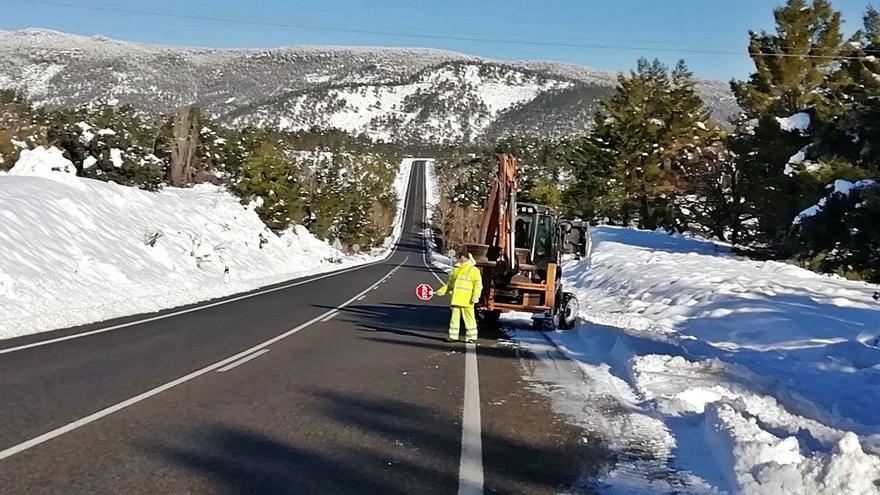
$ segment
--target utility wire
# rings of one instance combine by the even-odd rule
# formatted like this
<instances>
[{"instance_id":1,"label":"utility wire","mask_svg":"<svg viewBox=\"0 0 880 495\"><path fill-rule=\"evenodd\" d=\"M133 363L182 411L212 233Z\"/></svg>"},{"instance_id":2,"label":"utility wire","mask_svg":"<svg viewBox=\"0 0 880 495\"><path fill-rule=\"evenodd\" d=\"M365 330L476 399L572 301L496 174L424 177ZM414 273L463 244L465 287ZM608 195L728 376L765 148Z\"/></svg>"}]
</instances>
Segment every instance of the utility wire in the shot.
<instances>
[{"instance_id":1,"label":"utility wire","mask_svg":"<svg viewBox=\"0 0 880 495\"><path fill-rule=\"evenodd\" d=\"M436 35L421 33L354 29L281 22L260 21L251 19L219 17L185 14L106 6L93 6L46 0L27 0L23 3L93 11L127 14L210 22L267 27L274 27L329 32L400 38L475 42L499 44L567 48L580 48L629 51L649 51L669 53L681 53L707 55L743 56L750 53L742 51L640 46L597 43L558 42L469 36ZM854 56L839 54L830 54L826 55L783 53L757 52L756 55L774 58L794 58L875 61L873 56ZM20 4L24 0L10 0Z\"/></svg>"}]
</instances>

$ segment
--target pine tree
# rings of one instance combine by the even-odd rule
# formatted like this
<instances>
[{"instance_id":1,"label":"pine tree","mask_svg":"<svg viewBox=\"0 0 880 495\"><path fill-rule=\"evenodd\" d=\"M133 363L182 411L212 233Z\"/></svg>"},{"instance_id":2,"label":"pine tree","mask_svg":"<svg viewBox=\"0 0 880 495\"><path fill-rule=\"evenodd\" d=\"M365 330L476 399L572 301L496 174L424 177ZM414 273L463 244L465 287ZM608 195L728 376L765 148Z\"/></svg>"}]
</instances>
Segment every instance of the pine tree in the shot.
<instances>
[{"instance_id":1,"label":"pine tree","mask_svg":"<svg viewBox=\"0 0 880 495\"><path fill-rule=\"evenodd\" d=\"M844 152L851 162L864 169L869 176L880 177L880 98L880 31L880 12L870 6L863 18L864 28L856 34L850 44L852 49L845 53L849 57L842 62L849 79L846 94L851 97L851 104L848 112L836 127L836 139L832 144Z\"/></svg>"},{"instance_id":2,"label":"pine tree","mask_svg":"<svg viewBox=\"0 0 880 495\"><path fill-rule=\"evenodd\" d=\"M595 133L590 136L568 142L563 150L565 159L573 171L572 182L563 194L563 203L566 210L578 217L599 222L620 221L615 210L621 202L619 198L612 195L614 180L612 176L614 165L614 155L605 148L601 138Z\"/></svg>"},{"instance_id":3,"label":"pine tree","mask_svg":"<svg viewBox=\"0 0 880 495\"><path fill-rule=\"evenodd\" d=\"M880 56L880 12L869 7L863 19L865 27L854 35L841 61L842 70L848 79L844 91L849 110L816 135L812 145L826 164L815 179L821 184L829 184L824 189L831 190L812 211L816 214L796 219L789 242L797 258L813 269L874 281L880 281L880 182L880 107L880 65L875 57ZM849 180L866 179L850 191L840 193L837 179Z\"/></svg>"},{"instance_id":4,"label":"pine tree","mask_svg":"<svg viewBox=\"0 0 880 495\"><path fill-rule=\"evenodd\" d=\"M279 231L283 230L295 223L300 223L302 219L301 188L297 181L294 169L278 152L272 143L264 143L245 160L241 168L239 178L234 187L235 192L241 197L243 202L256 204L256 211L269 228Z\"/></svg>"},{"instance_id":5,"label":"pine tree","mask_svg":"<svg viewBox=\"0 0 880 495\"><path fill-rule=\"evenodd\" d=\"M765 118L769 116L787 116L808 110L815 113L814 117L824 121L841 113L843 106L836 89L845 83L837 69L844 42L841 30L842 19L840 12L834 11L828 0L814 0L809 6L805 0L788 0L787 4L774 10L776 33L750 32L749 54L755 64L756 70L747 82L733 82L732 87L739 103L750 118Z\"/></svg>"},{"instance_id":6,"label":"pine tree","mask_svg":"<svg viewBox=\"0 0 880 495\"><path fill-rule=\"evenodd\" d=\"M594 129L588 146L581 146L580 150L607 172L603 185L584 176L583 169L577 173L580 180L591 180L591 190L604 189L608 200L617 204L616 211L606 210L605 215L627 225L635 216L640 227L650 229L661 227L671 230L683 229L686 222L682 214L687 210L677 198L689 192L689 175L698 172L704 151L717 135L717 131L695 90L696 84L692 74L682 60L671 73L659 61L649 62L643 59L638 62L637 69L629 74L620 76L616 93L602 104L602 111L596 115ZM578 184L574 190L583 189Z\"/></svg>"},{"instance_id":7,"label":"pine tree","mask_svg":"<svg viewBox=\"0 0 880 495\"><path fill-rule=\"evenodd\" d=\"M829 149L817 146L823 133L848 111L845 89L849 78L840 69L840 57L844 48L840 13L833 10L827 0L815 0L809 5L803 0L789 0L786 5L775 9L776 33L750 32L749 53L755 65L755 71L747 81L732 81L731 86L747 122L737 144L743 151L738 153L741 181L758 222L759 240L779 247L789 231L792 220L799 211L813 203L823 194L824 176L833 173L835 161L832 157L821 158ZM794 127L788 124L793 116L810 121L808 126Z\"/></svg>"}]
</instances>

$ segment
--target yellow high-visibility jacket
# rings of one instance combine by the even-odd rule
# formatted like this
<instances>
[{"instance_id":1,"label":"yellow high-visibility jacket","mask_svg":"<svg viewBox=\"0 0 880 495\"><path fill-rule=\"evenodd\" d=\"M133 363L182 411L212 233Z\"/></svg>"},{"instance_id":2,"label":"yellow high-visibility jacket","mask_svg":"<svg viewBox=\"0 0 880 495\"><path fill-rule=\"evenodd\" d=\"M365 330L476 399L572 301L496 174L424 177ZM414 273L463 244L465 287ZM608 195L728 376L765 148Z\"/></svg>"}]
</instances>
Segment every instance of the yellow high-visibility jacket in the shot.
<instances>
[{"instance_id":1,"label":"yellow high-visibility jacket","mask_svg":"<svg viewBox=\"0 0 880 495\"><path fill-rule=\"evenodd\" d=\"M478 302L483 289L482 278L479 268L475 266L475 262L472 256L466 263L457 263L450 274L447 284L438 289L437 295L444 296L451 290L452 294L451 306L456 306L463 307L472 306Z\"/></svg>"}]
</instances>

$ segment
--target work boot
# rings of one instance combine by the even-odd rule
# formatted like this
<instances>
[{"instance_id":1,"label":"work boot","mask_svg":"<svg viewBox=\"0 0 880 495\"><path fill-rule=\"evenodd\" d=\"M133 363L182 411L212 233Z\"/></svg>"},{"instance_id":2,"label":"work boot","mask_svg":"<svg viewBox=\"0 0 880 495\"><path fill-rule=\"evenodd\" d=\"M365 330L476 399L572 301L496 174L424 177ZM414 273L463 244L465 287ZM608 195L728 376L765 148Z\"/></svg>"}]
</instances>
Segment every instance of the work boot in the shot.
<instances>
[{"instance_id":1,"label":"work boot","mask_svg":"<svg viewBox=\"0 0 880 495\"><path fill-rule=\"evenodd\" d=\"M473 344L476 346L480 345L479 344L478 340L474 339L467 339L466 342L468 344Z\"/></svg>"},{"instance_id":2,"label":"work boot","mask_svg":"<svg viewBox=\"0 0 880 495\"><path fill-rule=\"evenodd\" d=\"M450 337L446 337L445 340L445 342L449 343L453 343L458 342L458 339L454 339Z\"/></svg>"}]
</instances>

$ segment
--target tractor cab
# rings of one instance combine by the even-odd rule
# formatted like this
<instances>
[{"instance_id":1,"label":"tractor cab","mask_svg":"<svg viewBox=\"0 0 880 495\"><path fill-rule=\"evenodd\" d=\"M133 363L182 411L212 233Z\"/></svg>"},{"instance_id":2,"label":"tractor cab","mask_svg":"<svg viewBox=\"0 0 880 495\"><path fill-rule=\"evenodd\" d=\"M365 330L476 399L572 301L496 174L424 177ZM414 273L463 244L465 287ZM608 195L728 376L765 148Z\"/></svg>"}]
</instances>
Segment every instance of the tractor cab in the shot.
<instances>
[{"instance_id":1,"label":"tractor cab","mask_svg":"<svg viewBox=\"0 0 880 495\"><path fill-rule=\"evenodd\" d=\"M546 271L548 263L556 263L558 258L557 212L548 206L525 203L518 203L514 234L515 245L518 260L524 264L536 266L540 270Z\"/></svg>"}]
</instances>

